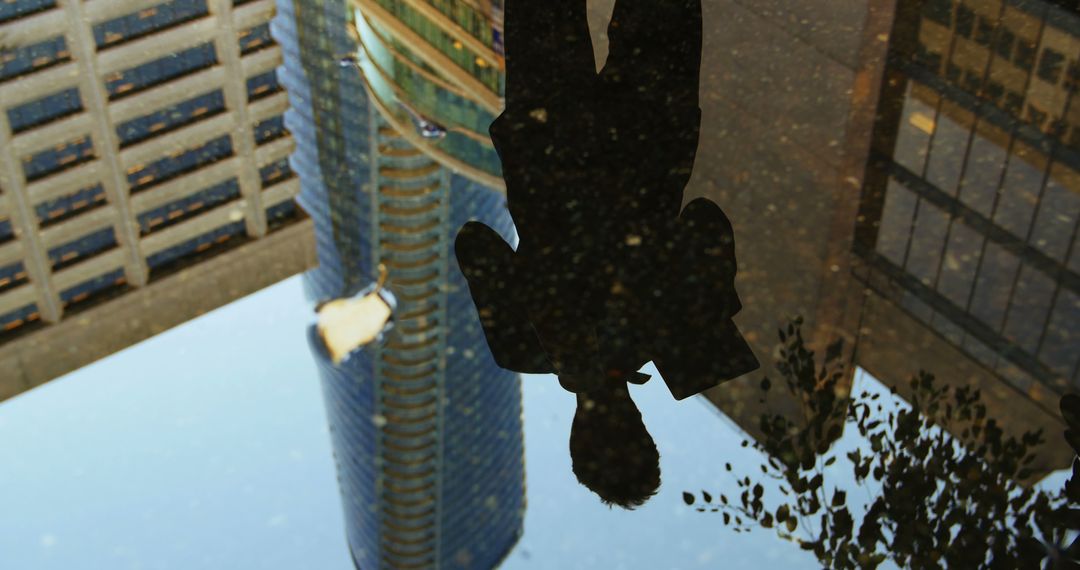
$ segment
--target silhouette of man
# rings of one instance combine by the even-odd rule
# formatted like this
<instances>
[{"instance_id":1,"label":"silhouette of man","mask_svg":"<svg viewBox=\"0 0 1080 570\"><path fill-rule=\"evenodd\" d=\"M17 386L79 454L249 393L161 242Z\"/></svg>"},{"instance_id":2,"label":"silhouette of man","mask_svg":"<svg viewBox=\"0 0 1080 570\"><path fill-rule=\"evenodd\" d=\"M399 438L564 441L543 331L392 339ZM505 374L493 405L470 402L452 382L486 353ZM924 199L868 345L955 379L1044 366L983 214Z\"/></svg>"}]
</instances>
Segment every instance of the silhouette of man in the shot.
<instances>
[{"instance_id":1,"label":"silhouette of man","mask_svg":"<svg viewBox=\"0 0 1080 570\"><path fill-rule=\"evenodd\" d=\"M659 469L629 469L625 475L640 479L609 485L612 470L594 469L621 456L603 452L621 446L656 464L659 457L625 385L649 380L636 370L652 359L675 399L682 399L757 368L758 363L730 318L741 308L733 286L736 269L732 225L716 205L699 198L682 210L683 192L693 168L700 126L698 97L701 38L701 0L617 0L609 27L610 56L597 74L587 25L585 0L507 1L505 6L506 108L489 129L502 163L509 208L520 239L516 252L489 228L475 221L464 225L456 240L456 252L497 364L524 373L556 373L562 386L580 397L570 442L576 472L584 484L616 504L633 506L647 500L659 483Z\"/></svg>"}]
</instances>

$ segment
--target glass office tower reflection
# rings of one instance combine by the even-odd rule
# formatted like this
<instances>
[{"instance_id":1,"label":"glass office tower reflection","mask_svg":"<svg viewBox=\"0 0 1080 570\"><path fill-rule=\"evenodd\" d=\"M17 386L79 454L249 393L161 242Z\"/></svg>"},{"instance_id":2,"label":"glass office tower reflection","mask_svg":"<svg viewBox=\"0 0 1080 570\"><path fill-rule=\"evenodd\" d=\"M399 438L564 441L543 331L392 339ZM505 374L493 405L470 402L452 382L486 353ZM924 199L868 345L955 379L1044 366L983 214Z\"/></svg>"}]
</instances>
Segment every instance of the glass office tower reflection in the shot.
<instances>
[{"instance_id":1,"label":"glass office tower reflection","mask_svg":"<svg viewBox=\"0 0 1080 570\"><path fill-rule=\"evenodd\" d=\"M362 47L358 42L373 30L364 23L365 7L334 1L280 0L272 31L283 49L285 64L278 72L293 105L284 120L298 142L290 162L301 183L300 204L314 220L319 267L307 274L306 284L312 300L351 295L374 281L379 263L389 268L389 287L398 299L394 328L383 345L366 349L337 367L327 359L318 338L311 341L321 374L346 517L348 542L358 568L487 568L498 564L520 537L524 507L524 477L520 379L494 365L452 248L453 237L465 220L480 219L512 240L514 231L501 194L480 182L496 180L491 146L462 131L455 119L478 112L466 102L437 104L409 93L432 93L472 75L458 66L443 74L427 63L407 92L395 83L396 75L374 65L374 45ZM420 50L438 54L439 44L423 43ZM394 57L407 58L402 44ZM393 18L395 31L407 28ZM458 65L444 55L443 65Z\"/></svg>"},{"instance_id":2,"label":"glass office tower reflection","mask_svg":"<svg viewBox=\"0 0 1080 570\"><path fill-rule=\"evenodd\" d=\"M1080 211L1080 107L1073 98L1080 75L1080 15L1044 1L1012 2L996 0L933 0L923 3L900 3L862 203L857 249L873 270L900 285L899 302L910 313L1024 393L1036 382L1059 394L1080 385L1080 354L1075 351L1080 331L1080 253L1077 249L1077 222Z\"/></svg>"}]
</instances>

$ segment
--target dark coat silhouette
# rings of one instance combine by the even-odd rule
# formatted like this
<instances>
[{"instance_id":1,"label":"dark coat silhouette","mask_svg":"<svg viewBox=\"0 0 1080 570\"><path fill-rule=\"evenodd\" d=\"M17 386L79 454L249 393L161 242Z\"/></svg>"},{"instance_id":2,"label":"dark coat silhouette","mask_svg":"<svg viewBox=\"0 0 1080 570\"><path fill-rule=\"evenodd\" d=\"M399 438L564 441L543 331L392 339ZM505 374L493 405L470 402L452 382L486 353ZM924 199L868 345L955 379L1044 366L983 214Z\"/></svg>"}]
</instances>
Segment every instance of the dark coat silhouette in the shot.
<instances>
[{"instance_id":1,"label":"dark coat silhouette","mask_svg":"<svg viewBox=\"0 0 1080 570\"><path fill-rule=\"evenodd\" d=\"M491 136L502 162L509 207L521 241L516 251L481 223L468 223L458 236L456 250L497 363L518 372L557 372L564 387L576 393L593 389L609 378L634 382L647 380L635 371L652 359L676 399L682 399L756 368L758 363L730 318L742 307L734 290L734 237L730 222L715 204L699 198L679 214L695 158L700 122L698 95L701 37L701 0L617 2L609 29L610 53L603 70L596 74L583 0L557 0L552 3L507 2L505 16L507 70L506 109L491 126Z\"/></svg>"}]
</instances>

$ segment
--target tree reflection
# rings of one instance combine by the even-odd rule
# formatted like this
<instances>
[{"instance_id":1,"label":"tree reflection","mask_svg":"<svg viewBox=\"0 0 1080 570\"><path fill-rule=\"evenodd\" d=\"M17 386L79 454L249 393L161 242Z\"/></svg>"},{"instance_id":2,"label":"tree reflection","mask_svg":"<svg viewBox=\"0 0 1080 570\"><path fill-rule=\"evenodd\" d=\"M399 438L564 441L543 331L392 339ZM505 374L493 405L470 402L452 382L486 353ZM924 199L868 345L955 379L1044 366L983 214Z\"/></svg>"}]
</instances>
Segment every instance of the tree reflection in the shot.
<instances>
[{"instance_id":1,"label":"tree reflection","mask_svg":"<svg viewBox=\"0 0 1080 570\"><path fill-rule=\"evenodd\" d=\"M888 559L905 568L1075 568L1080 542L1068 543L1080 528L1080 512L1072 508L1080 498L1080 458L1073 463L1073 477L1061 492L1048 492L1031 485L1033 453L1044 441L1041 432L1027 432L1018 437L1006 436L994 418L989 417L978 390L942 385L926 371L911 379L906 391L908 406L890 406L878 393L849 396L837 388L842 368L838 344L828 349L819 367L814 352L806 348L797 320L779 334L783 346L777 365L785 388L802 401L805 417L797 421L778 414L763 413L759 420L764 437L752 445L768 457L760 466L760 475L736 475L738 496L684 493L684 501L700 510L722 513L723 523L741 533L755 527L775 528L781 537L796 542L829 568L874 568ZM1065 436L1076 451L1080 446L1080 397L1066 396L1060 404L1069 428ZM855 486L874 492L868 501L852 500L850 488L825 478L830 469L850 470ZM830 449L847 422L867 445L845 453ZM766 401L773 386L767 378L760 386Z\"/></svg>"}]
</instances>

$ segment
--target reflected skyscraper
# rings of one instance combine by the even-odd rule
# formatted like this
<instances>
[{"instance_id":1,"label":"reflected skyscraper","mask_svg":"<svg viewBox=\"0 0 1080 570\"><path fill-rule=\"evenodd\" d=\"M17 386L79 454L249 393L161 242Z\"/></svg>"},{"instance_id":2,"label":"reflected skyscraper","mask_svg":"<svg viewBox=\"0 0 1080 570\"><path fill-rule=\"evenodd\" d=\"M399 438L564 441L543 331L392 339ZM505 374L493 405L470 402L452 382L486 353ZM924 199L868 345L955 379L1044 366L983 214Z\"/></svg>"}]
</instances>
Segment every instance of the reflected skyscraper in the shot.
<instances>
[{"instance_id":1,"label":"reflected skyscraper","mask_svg":"<svg viewBox=\"0 0 1080 570\"><path fill-rule=\"evenodd\" d=\"M1080 16L1047 2L956 2L935 0L919 5L900 5L868 172L855 251L867 261L866 279L947 340L1022 392L1048 391L1059 395L1080 385L1080 352L1080 255L1076 231L1080 210L1080 108L1073 100L1080 73Z\"/></svg>"},{"instance_id":2,"label":"reflected skyscraper","mask_svg":"<svg viewBox=\"0 0 1080 570\"><path fill-rule=\"evenodd\" d=\"M1077 222L1080 203L1076 157L1078 108L1075 102L1080 15L1061 2L976 0L868 0L850 3L808 2L783 9L729 2L723 26L707 26L703 67L724 72L703 75L702 135L688 199L700 194L715 200L730 217L740 238L738 287L745 308L735 319L760 357L775 350L777 329L791 316L803 315L808 342L819 350L843 338L849 385L858 366L887 384L901 385L922 368L948 383L980 387L999 426L1012 435L1041 427L1050 443L1032 467L1043 473L1066 465L1072 453L1056 435L1064 428L1057 410L1058 395L1077 386ZM737 380L710 392L709 398L753 435L758 414L758 376ZM800 402L791 401L784 408L797 414Z\"/></svg>"},{"instance_id":3,"label":"reflected skyscraper","mask_svg":"<svg viewBox=\"0 0 1080 570\"><path fill-rule=\"evenodd\" d=\"M306 285L313 301L353 294L375 281L379 263L390 271L387 286L397 298L394 327L382 345L365 349L336 367L327 359L317 338L311 338L322 378L352 554L358 567L445 568L486 568L496 565L512 548L523 529L524 477L520 379L494 364L452 250L454 233L469 219L480 219L511 240L514 230L501 194L489 186L498 183L497 158L485 133L492 111L476 101L497 105L502 63L473 53L494 54L494 36L465 30L428 4L418 13L414 2L350 3L342 1L280 0L272 31L284 50L285 65L278 71L293 103L285 122L298 141L291 163L301 182L300 205L314 218L319 267L307 274ZM456 14L470 13L496 15L461 3Z\"/></svg>"},{"instance_id":4,"label":"reflected skyscraper","mask_svg":"<svg viewBox=\"0 0 1080 570\"><path fill-rule=\"evenodd\" d=\"M0 3L0 366L0 399L19 393L310 267L310 226L294 206L298 184L285 162L293 143L281 120L288 102L274 75L282 54L269 35L272 0L114 0L88 3L76 0L8 0Z\"/></svg>"}]
</instances>

